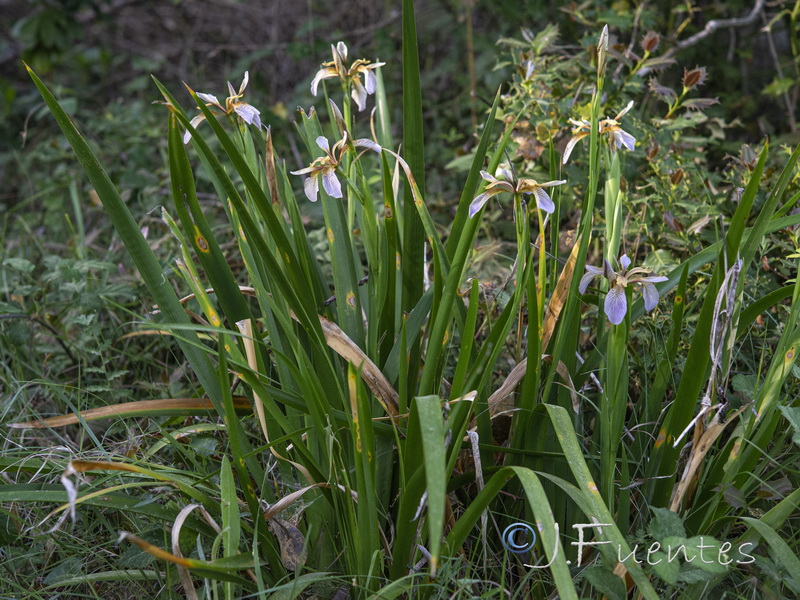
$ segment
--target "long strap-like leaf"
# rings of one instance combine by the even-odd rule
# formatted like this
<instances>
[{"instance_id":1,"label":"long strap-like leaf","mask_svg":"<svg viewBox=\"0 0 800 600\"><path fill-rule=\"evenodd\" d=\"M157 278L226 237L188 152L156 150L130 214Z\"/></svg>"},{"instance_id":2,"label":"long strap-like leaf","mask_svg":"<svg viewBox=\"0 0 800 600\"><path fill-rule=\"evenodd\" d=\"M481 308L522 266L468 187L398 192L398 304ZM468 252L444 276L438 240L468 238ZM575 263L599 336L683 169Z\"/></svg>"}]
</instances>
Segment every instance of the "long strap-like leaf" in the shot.
<instances>
[{"instance_id":1,"label":"long strap-like leaf","mask_svg":"<svg viewBox=\"0 0 800 600\"><path fill-rule=\"evenodd\" d=\"M423 197L425 192L424 177L424 151L421 84L413 0L402 0L403 107L403 154ZM423 269L425 261L423 225L415 207L410 185L406 185L403 205L402 262L402 310L408 312L412 310L423 294ZM409 346L409 356L410 364L419 364L421 348L419 339ZM409 385L416 388L416 381L409 380Z\"/></svg>"},{"instance_id":2,"label":"long strap-like leaf","mask_svg":"<svg viewBox=\"0 0 800 600\"><path fill-rule=\"evenodd\" d=\"M160 264L141 233L139 227L130 211L94 154L72 121L49 90L32 70L26 64L29 74L73 149L86 174L94 187L105 209L159 308L162 319L166 322L189 325L190 321L166 277ZM182 336L176 338L180 347L219 414L224 416L220 385L209 360L202 348L197 336L193 331L185 330Z\"/></svg>"}]
</instances>

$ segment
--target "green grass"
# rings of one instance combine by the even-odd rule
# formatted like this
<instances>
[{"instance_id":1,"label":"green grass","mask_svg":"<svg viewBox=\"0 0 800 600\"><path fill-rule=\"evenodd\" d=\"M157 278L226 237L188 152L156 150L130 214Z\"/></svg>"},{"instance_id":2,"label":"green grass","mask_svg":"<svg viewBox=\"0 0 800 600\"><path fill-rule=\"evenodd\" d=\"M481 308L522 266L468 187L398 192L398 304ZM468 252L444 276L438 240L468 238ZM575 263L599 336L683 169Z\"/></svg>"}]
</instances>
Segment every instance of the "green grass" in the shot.
<instances>
[{"instance_id":1,"label":"green grass","mask_svg":"<svg viewBox=\"0 0 800 600\"><path fill-rule=\"evenodd\" d=\"M366 149L367 122L353 114L349 92L366 80L343 65L321 95L344 107L341 123L326 117L332 109L301 114L296 131L317 182L327 248L322 257L303 221L308 205L301 180L289 172L286 149L232 112L219 118L190 88L191 110L156 79L165 106L169 199L148 236L62 104L32 70L31 77L73 151L145 286L136 293L140 306L120 304L107 288L111 266L89 259L77 183L74 187L75 258L49 267L55 283L65 282L131 320L106 340L87 312L73 318L97 328L69 337L61 323L39 323L8 293L1 325L9 396L0 488L0 592L26 598L48 597L50 589L80 598L159 594L174 598L333 597L340 589L355 597L624 597L632 587L641 598L731 596L796 594L797 452L786 412L797 406L800 291L796 278L799 216L789 213L797 195L799 150L762 143L753 157L716 169L696 147L716 144L695 121L667 118L644 105L618 124L638 137L634 151L615 146L605 118L646 93L639 65L559 50L547 30L523 41L506 39L511 64L537 63L533 78L517 76L495 98L463 175L458 203L448 225L426 190L425 132L413 2L403 2L402 67L388 59L382 70L402 68L403 87L402 147L394 147L381 72L375 86L381 148ZM619 260L621 254L663 277L654 311L630 279L624 292L628 306L619 325L604 302L624 281L599 277L581 294L585 268ZM500 193L472 218L468 207L500 167L539 182L567 179L565 186L551 189L557 211L546 219L534 195ZM749 544L754 563L632 560L636 549L681 544L698 554L704 538L716 550ZM525 554L512 554L502 544L502 531L515 522L533 524L538 543ZM6 282L35 289L35 263L15 257L3 261ZM565 167L560 159L569 118L587 118L588 132ZM46 350L60 366L89 374L66 387L36 366ZM114 394L130 368L151 387ZM585 532L589 550L577 554L578 524L602 524ZM76 415L72 425L45 419L49 412ZM161 398L149 411L128 401ZM542 146L535 159L525 152L526 143ZM44 307L65 291L40 295ZM190 124L195 113L207 117L201 129ZM109 430L96 420L114 414ZM698 226L702 213L719 217ZM174 381L158 385L159 370ZM330 154L318 145L327 136Z\"/></svg>"}]
</instances>

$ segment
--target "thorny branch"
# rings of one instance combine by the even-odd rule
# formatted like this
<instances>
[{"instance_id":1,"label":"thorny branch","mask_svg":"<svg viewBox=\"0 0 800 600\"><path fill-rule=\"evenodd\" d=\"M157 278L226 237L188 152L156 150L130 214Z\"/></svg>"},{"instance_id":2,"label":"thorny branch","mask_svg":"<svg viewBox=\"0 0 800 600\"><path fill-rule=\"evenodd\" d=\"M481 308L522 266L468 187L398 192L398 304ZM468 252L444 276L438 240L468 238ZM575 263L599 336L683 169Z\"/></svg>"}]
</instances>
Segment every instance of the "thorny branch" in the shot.
<instances>
[{"instance_id":1,"label":"thorny branch","mask_svg":"<svg viewBox=\"0 0 800 600\"><path fill-rule=\"evenodd\" d=\"M722 19L717 19L709 21L701 31L682 41L678 42L664 54L664 57L670 57L679 51L695 45L712 34L716 31L722 29L743 27L754 23L763 9L765 4L765 0L756 0L752 10L746 16L738 18Z\"/></svg>"}]
</instances>

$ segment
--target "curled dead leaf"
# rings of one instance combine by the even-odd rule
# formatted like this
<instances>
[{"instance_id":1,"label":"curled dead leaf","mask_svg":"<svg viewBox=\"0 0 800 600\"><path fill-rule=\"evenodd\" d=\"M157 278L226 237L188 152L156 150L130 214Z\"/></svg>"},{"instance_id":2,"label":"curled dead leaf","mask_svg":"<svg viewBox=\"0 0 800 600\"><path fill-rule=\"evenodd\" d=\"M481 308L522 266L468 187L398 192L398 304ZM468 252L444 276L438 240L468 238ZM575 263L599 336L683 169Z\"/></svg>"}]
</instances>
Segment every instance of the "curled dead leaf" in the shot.
<instances>
[{"instance_id":1,"label":"curled dead leaf","mask_svg":"<svg viewBox=\"0 0 800 600\"><path fill-rule=\"evenodd\" d=\"M269 528L278 540L280 548L281 562L288 571L295 571L304 566L307 558L307 549L304 537L298 528L284 520L276 517L269 521Z\"/></svg>"}]
</instances>

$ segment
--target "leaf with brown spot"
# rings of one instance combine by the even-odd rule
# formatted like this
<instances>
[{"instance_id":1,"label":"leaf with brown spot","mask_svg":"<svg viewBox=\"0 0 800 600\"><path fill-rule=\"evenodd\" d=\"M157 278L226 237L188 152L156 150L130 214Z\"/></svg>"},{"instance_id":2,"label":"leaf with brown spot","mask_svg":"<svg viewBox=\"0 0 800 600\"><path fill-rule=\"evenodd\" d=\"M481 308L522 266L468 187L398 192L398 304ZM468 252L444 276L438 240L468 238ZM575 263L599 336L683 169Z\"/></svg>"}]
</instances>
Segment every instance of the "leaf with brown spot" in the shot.
<instances>
[{"instance_id":1,"label":"leaf with brown spot","mask_svg":"<svg viewBox=\"0 0 800 600\"><path fill-rule=\"evenodd\" d=\"M704 84L707 77L707 71L705 67L699 67L689 70L684 67L684 73L682 81L683 85L686 89L691 90Z\"/></svg>"}]
</instances>

